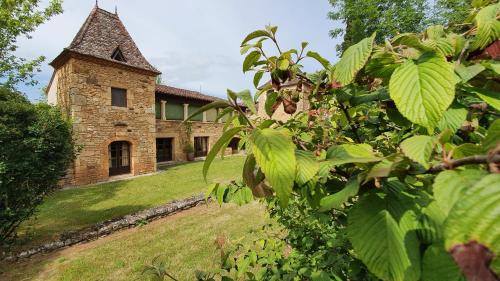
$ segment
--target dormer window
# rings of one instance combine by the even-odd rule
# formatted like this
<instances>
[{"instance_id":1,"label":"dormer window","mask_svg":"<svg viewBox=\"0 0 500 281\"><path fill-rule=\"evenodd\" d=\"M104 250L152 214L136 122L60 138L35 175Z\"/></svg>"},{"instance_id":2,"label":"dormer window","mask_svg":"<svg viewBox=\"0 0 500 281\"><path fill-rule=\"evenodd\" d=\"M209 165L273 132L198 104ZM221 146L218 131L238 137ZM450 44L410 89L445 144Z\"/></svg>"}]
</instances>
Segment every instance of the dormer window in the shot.
<instances>
[{"instance_id":1,"label":"dormer window","mask_svg":"<svg viewBox=\"0 0 500 281\"><path fill-rule=\"evenodd\" d=\"M112 59L123 62L126 62L126 60L120 48L118 46L113 53L111 57Z\"/></svg>"}]
</instances>

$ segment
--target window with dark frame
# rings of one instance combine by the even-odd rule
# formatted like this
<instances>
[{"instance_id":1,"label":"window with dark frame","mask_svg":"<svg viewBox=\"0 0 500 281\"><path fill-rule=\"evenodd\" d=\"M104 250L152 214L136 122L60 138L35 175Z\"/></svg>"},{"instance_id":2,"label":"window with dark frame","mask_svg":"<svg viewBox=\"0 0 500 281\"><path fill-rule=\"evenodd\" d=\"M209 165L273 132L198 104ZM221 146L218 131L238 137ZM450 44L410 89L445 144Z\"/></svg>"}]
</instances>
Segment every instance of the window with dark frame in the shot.
<instances>
[{"instance_id":1,"label":"window with dark frame","mask_svg":"<svg viewBox=\"0 0 500 281\"><path fill-rule=\"evenodd\" d=\"M195 157L202 157L207 156L208 150L208 142L209 138L207 137L194 137L194 143Z\"/></svg>"},{"instance_id":2,"label":"window with dark frame","mask_svg":"<svg viewBox=\"0 0 500 281\"><path fill-rule=\"evenodd\" d=\"M156 140L156 144L157 162L164 162L171 161L173 160L172 155L172 144L173 138L157 138Z\"/></svg>"},{"instance_id":3,"label":"window with dark frame","mask_svg":"<svg viewBox=\"0 0 500 281\"><path fill-rule=\"evenodd\" d=\"M112 95L111 100L111 104L112 106L123 107L127 107L127 90L125 89L115 88L111 88L111 93Z\"/></svg>"},{"instance_id":4,"label":"window with dark frame","mask_svg":"<svg viewBox=\"0 0 500 281\"><path fill-rule=\"evenodd\" d=\"M111 58L118 61L125 62L126 62L126 60L120 48L118 46L112 54Z\"/></svg>"}]
</instances>

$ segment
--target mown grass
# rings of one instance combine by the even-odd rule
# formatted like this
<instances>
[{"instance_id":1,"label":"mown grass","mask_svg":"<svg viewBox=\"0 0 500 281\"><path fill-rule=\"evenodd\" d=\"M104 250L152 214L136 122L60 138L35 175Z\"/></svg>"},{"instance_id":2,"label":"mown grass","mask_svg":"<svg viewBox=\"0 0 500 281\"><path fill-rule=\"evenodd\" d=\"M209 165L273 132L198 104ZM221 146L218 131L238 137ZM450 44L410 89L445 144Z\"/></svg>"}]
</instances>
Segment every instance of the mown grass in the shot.
<instances>
[{"instance_id":1,"label":"mown grass","mask_svg":"<svg viewBox=\"0 0 500 281\"><path fill-rule=\"evenodd\" d=\"M0 274L0 280L124 280L148 280L145 276L141 275L144 265L150 264L153 258L159 255L165 260L170 273L179 280L195 280L194 270L213 271L219 267L220 252L216 250L214 240L222 235L231 240L244 241L256 235L261 235L258 231L264 224L272 222L265 213L264 208L257 202L252 203L241 207L233 205L225 205L221 207L215 204L203 205L151 223L144 226L120 232L90 243L79 245L47 255L36 256L26 261L3 265L3 274Z\"/></svg>"},{"instance_id":2,"label":"mown grass","mask_svg":"<svg viewBox=\"0 0 500 281\"><path fill-rule=\"evenodd\" d=\"M207 184L204 180L202 174L203 162L191 162L169 167L160 173L150 176L139 177L133 179L96 185L87 187L59 191L49 196L39 208L35 218L23 223L20 229L20 242L23 248L29 245L33 245L56 237L62 233L83 228L102 221L129 214L145 209L161 205L173 200L185 198L205 191ZM218 159L213 162L209 172L209 181L225 181L240 178L244 157L235 157L227 157L222 160Z\"/></svg>"}]
</instances>

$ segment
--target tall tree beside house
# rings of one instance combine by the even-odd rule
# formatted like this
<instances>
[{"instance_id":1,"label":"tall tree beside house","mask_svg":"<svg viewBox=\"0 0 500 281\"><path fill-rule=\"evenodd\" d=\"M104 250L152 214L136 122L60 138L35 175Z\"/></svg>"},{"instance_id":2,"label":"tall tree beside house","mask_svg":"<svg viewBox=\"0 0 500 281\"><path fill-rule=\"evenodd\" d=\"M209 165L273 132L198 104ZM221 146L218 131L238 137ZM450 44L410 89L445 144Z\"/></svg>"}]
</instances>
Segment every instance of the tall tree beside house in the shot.
<instances>
[{"instance_id":1,"label":"tall tree beside house","mask_svg":"<svg viewBox=\"0 0 500 281\"><path fill-rule=\"evenodd\" d=\"M29 34L46 21L53 16L62 12L62 7L61 0L51 0L45 8L41 9L39 7L41 0L4 0L0 2L0 80L2 85L13 88L17 83L37 84L33 77L33 72L38 71L41 63L46 57L40 56L31 61L24 58L19 57L14 54L18 47L17 40L23 36L30 38Z\"/></svg>"},{"instance_id":2,"label":"tall tree beside house","mask_svg":"<svg viewBox=\"0 0 500 281\"><path fill-rule=\"evenodd\" d=\"M429 24L439 24L444 25L457 32L468 28L463 24L464 20L471 12L471 1L467 0L438 0L434 1L426 0L403 0L399 1L381 0L329 0L333 10L327 16L332 20L341 22L346 26L332 29L330 33L331 38L343 37L343 42L336 47L340 54L349 47L365 38L370 36L375 32L377 33L376 42L381 44L385 38L390 38L400 33L422 32ZM497 2L497 0L485 0L483 1L476 1L478 5L483 5L483 2Z\"/></svg>"},{"instance_id":3,"label":"tall tree beside house","mask_svg":"<svg viewBox=\"0 0 500 281\"><path fill-rule=\"evenodd\" d=\"M28 36L38 26L54 15L61 12L61 2L57 0L50 2L47 8L38 10L39 1L33 0L16 1L12 0L5 0L0 3L0 155L0 246L14 237L15 231L19 224L33 215L37 206L41 203L44 197L56 188L59 180L64 174L74 156L74 148L70 121L62 115L59 109L42 103L38 104L33 104L21 93L15 90L15 86L22 81L31 84L37 83L33 80L33 73L44 58L40 57L32 61L17 57L14 53L17 48L16 41L21 36Z\"/></svg>"},{"instance_id":4,"label":"tall tree beside house","mask_svg":"<svg viewBox=\"0 0 500 281\"><path fill-rule=\"evenodd\" d=\"M337 46L337 51L341 53L349 47L376 32L377 32L376 41L380 43L386 38L391 37L400 32L419 32L423 30L426 25L426 0L403 0L399 1L383 0L328 0L333 7L333 11L329 12L328 16L331 20L340 21L345 24L345 28L335 28L330 31L330 36L334 38L343 36L343 42Z\"/></svg>"}]
</instances>

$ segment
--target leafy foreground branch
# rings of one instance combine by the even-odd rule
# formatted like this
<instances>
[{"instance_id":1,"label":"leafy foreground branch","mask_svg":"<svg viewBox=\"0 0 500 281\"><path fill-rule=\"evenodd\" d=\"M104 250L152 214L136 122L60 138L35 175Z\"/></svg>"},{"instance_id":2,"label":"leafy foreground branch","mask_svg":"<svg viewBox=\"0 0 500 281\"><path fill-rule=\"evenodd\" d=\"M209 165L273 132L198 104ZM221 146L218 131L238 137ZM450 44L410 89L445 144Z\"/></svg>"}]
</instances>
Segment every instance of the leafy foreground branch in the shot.
<instances>
[{"instance_id":1,"label":"leafy foreground branch","mask_svg":"<svg viewBox=\"0 0 500 281\"><path fill-rule=\"evenodd\" d=\"M463 26L468 32L457 34L443 26L431 26L422 34L402 33L380 45L375 42L375 34L348 48L338 63L333 65L316 52L306 51L307 43L302 43L300 49L278 50L277 28L272 26L250 33L242 42L241 53L246 55L243 65L243 72L254 72L255 96L248 91L238 93L228 90L228 101L218 101L201 109L220 108L221 116L227 116L225 133L208 154L203 170L205 176L213 159L236 135L248 153L242 173L243 181L229 184L212 184L207 192L220 203L229 202L244 204L255 198L264 198L270 212L286 229L285 236L271 235L266 239L258 239L250 247L237 244L222 250L221 272L199 276L198 280L213 280L215 274L226 280L385 280L389 281L500 280L500 176L499 172L500 152L500 74L498 47L500 43L500 4L473 0L473 9ZM310 58L318 62L322 69L314 73L303 73L300 61ZM291 115L287 122L277 120L275 113L279 109ZM303 112L297 110L300 99L308 101L309 109ZM255 109L257 100L265 112ZM243 114L242 103L250 113Z\"/></svg>"}]
</instances>

